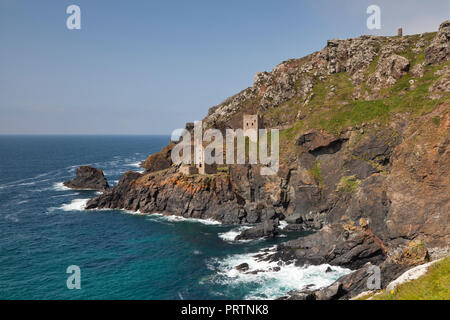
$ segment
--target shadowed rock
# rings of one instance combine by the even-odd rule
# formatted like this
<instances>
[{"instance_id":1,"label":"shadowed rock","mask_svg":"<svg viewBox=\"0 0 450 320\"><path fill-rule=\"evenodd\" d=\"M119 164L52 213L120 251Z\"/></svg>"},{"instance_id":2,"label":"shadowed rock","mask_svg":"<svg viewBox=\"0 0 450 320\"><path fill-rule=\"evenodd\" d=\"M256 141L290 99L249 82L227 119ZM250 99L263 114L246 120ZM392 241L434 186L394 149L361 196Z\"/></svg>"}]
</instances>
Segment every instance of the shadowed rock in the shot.
<instances>
[{"instance_id":1,"label":"shadowed rock","mask_svg":"<svg viewBox=\"0 0 450 320\"><path fill-rule=\"evenodd\" d=\"M109 186L105 177L102 170L93 167L87 166L82 166L77 169L76 176L73 180L65 182L64 183L65 186L73 189L87 189L98 190L103 191L109 188Z\"/></svg>"},{"instance_id":2,"label":"shadowed rock","mask_svg":"<svg viewBox=\"0 0 450 320\"><path fill-rule=\"evenodd\" d=\"M277 229L277 223L273 220L269 220L263 223L262 223L257 226L247 230L245 230L240 234L236 237L236 240L247 240L260 238L264 237L267 238L271 238L275 237L278 232Z\"/></svg>"}]
</instances>

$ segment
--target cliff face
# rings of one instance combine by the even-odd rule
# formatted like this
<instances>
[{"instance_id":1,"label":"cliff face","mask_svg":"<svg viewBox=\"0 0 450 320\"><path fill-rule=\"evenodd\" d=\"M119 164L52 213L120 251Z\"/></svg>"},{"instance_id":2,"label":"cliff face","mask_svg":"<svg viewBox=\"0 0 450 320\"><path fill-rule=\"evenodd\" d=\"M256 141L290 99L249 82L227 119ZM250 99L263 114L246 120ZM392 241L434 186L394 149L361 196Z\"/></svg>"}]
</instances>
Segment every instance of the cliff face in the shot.
<instances>
[{"instance_id":1,"label":"cliff face","mask_svg":"<svg viewBox=\"0 0 450 320\"><path fill-rule=\"evenodd\" d=\"M316 234L280 245L277 259L295 259L299 263L331 263L356 268L367 262L397 263L413 240L424 244L431 254L438 256L448 251L450 230L450 142L450 21L442 23L437 33L398 37L363 36L355 39L330 40L325 48L306 57L283 62L271 72L257 73L253 85L209 110L203 122L204 127L241 129L243 113L263 113L265 128L280 128L280 170L276 176L260 176L257 166L231 165L218 174L203 176L183 176L171 165L169 147L148 159L145 174L126 173L117 186L89 202L87 208L123 208L147 213L162 212L190 217L215 219L227 223L256 223L268 220L287 219L291 230L315 229Z\"/></svg>"}]
</instances>

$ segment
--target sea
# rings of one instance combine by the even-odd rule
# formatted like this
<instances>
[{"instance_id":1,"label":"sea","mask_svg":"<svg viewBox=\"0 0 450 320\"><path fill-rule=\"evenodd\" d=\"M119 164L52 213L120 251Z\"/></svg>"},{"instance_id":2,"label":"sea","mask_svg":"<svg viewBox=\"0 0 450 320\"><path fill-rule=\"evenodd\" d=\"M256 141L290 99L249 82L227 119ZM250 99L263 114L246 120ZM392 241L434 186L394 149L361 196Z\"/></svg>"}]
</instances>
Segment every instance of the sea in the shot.
<instances>
[{"instance_id":1,"label":"sea","mask_svg":"<svg viewBox=\"0 0 450 320\"><path fill-rule=\"evenodd\" d=\"M122 174L128 170L143 172L139 164L149 155L158 151L169 142L169 136L63 136L0 136L0 299L151 299L273 299L285 295L292 290L306 288L314 289L328 285L351 270L332 266L333 272L325 272L328 265L298 267L293 264L259 261L257 255L263 251L274 250L277 244L307 234L281 231L279 237L270 240L234 241L235 236L249 226L224 225L215 221L187 219L175 215L165 216L160 214L144 215L123 210L84 210L86 201L100 194L95 191L72 190L63 186L63 182L74 178L78 166L87 165L102 169L110 185L117 184ZM79 289L73 287L73 270L71 266L78 268ZM239 272L235 267L242 263L248 263L251 272Z\"/></svg>"}]
</instances>

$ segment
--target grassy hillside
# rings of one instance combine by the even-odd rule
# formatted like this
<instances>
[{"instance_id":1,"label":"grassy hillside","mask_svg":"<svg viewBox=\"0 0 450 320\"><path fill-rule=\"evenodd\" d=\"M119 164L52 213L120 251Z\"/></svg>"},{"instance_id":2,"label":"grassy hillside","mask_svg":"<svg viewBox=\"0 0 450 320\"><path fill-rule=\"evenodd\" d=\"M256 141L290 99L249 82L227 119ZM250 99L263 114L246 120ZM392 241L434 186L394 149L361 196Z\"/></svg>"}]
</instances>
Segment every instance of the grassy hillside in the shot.
<instances>
[{"instance_id":1,"label":"grassy hillside","mask_svg":"<svg viewBox=\"0 0 450 320\"><path fill-rule=\"evenodd\" d=\"M450 300L450 257L447 257L431 266L425 275L417 279L400 285L394 290L390 292L383 291L379 294L362 297L362 299L367 299L371 297L372 300Z\"/></svg>"}]
</instances>

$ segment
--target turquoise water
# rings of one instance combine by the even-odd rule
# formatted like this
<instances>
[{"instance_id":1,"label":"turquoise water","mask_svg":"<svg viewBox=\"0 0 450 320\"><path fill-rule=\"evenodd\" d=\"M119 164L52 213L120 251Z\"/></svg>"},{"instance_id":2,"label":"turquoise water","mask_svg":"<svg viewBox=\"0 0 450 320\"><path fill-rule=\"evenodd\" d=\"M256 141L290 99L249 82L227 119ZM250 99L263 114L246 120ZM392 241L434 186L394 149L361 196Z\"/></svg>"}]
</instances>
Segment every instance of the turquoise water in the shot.
<instances>
[{"instance_id":1,"label":"turquoise water","mask_svg":"<svg viewBox=\"0 0 450 320\"><path fill-rule=\"evenodd\" d=\"M286 265L278 272L267 272L254 275L243 275L234 270L236 264L248 262L252 270L269 269L275 265L256 261L253 256L261 250L301 234L283 234L281 239L233 243L232 238L240 229L236 227L153 215L145 216L117 210L87 211L82 208L86 200L97 195L95 191L74 191L62 187L61 183L74 177L76 168L81 165L90 165L103 169L110 184L114 185L126 170L142 170L136 165L150 154L158 151L168 142L169 136L0 136L0 299L253 299L273 298L308 284L326 285L348 271L337 268L333 274L324 274L325 266L302 268ZM66 268L75 264L81 268L81 290L68 290Z\"/></svg>"}]
</instances>

